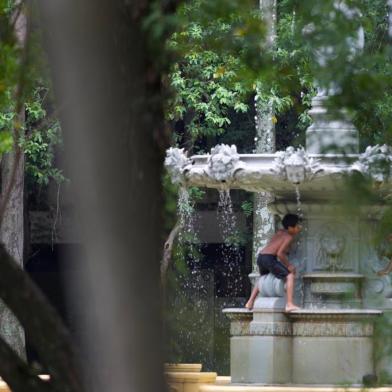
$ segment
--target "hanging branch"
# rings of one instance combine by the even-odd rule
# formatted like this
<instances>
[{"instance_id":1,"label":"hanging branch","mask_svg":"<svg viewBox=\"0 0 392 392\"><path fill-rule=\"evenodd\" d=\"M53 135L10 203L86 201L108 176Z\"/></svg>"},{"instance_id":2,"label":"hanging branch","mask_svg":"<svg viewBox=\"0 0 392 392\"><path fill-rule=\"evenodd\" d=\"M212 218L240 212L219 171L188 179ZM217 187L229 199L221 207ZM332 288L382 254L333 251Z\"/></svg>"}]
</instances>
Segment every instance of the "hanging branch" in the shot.
<instances>
[{"instance_id":1,"label":"hanging branch","mask_svg":"<svg viewBox=\"0 0 392 392\"><path fill-rule=\"evenodd\" d=\"M175 225L172 229L164 245L163 252L163 257L161 261L161 282L163 287L165 286L167 271L171 263L172 259L172 253L174 242L181 229L181 225L180 221L177 221Z\"/></svg>"}]
</instances>

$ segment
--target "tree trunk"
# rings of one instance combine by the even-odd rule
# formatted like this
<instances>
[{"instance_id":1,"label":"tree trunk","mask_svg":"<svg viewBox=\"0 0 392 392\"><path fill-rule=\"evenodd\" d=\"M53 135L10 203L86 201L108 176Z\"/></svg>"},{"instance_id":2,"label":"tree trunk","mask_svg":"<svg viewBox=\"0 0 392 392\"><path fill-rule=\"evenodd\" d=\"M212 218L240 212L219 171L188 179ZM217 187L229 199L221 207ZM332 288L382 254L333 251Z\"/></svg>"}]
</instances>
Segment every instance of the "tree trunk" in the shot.
<instances>
[{"instance_id":1,"label":"tree trunk","mask_svg":"<svg viewBox=\"0 0 392 392\"><path fill-rule=\"evenodd\" d=\"M24 260L24 159L24 155L18 145L21 126L18 124L13 131L14 137L14 146L13 150L2 157L1 164L1 193L0 242L4 244L8 252L19 266L23 268ZM25 338L23 329L11 311L10 311L0 299L0 335L15 351L21 358L25 358ZM15 15L14 33L17 41L24 54L23 50L26 43L27 25L26 16L22 9L22 2L18 0L14 3L20 6ZM20 102L22 94L23 85L21 76L19 83L14 92L18 119L17 123L24 124L24 105ZM21 58L22 68L25 58Z\"/></svg>"},{"instance_id":2,"label":"tree trunk","mask_svg":"<svg viewBox=\"0 0 392 392\"><path fill-rule=\"evenodd\" d=\"M95 381L93 390L160 392L164 389L161 338L160 272L159 267L162 245L161 205L161 172L166 144L161 97L161 74L157 68L164 58L164 40L152 41L144 22L149 11L150 1L131 2L99 0L69 1L40 0L57 97L65 105L61 120L71 179L77 190L75 197L81 217L86 259L80 261L84 269L76 300L84 310L91 361L86 369ZM75 282L70 282L69 290L75 291Z\"/></svg>"},{"instance_id":3,"label":"tree trunk","mask_svg":"<svg viewBox=\"0 0 392 392\"><path fill-rule=\"evenodd\" d=\"M4 199L5 193L9 189L8 197L8 201L5 207L0 228L0 242L4 244L6 249L18 265L23 268L24 242L24 158L22 153L18 162L14 162L17 156L15 150L3 156L1 168L2 182L2 195ZM4 303L0 300L0 335L15 351L20 357L25 358L25 341L23 329L17 319ZM13 177L14 163L18 165ZM9 188L11 182L14 184Z\"/></svg>"},{"instance_id":4,"label":"tree trunk","mask_svg":"<svg viewBox=\"0 0 392 392\"><path fill-rule=\"evenodd\" d=\"M51 377L51 381L44 390L50 390L58 392L79 392L84 391L81 382L78 358L69 335L60 318L41 292L28 276L13 259L2 244L0 244L0 296L17 317L29 333L29 338L38 355ZM27 364L21 365L22 361L16 356L12 356L5 343L0 338L0 374L12 388L14 392L23 392L36 391L40 384L36 377Z\"/></svg>"}]
</instances>

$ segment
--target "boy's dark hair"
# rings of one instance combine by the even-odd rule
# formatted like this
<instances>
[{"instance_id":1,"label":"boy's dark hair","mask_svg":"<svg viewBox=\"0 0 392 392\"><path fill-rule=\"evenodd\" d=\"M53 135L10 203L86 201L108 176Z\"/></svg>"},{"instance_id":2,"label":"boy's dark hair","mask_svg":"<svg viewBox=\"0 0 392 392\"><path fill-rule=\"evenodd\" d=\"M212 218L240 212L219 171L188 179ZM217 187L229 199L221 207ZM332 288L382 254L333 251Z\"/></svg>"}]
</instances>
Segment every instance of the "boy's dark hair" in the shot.
<instances>
[{"instance_id":1,"label":"boy's dark hair","mask_svg":"<svg viewBox=\"0 0 392 392\"><path fill-rule=\"evenodd\" d=\"M282 220L282 224L285 229L288 229L288 227L294 227L299 223L300 219L298 215L294 214L286 214Z\"/></svg>"}]
</instances>

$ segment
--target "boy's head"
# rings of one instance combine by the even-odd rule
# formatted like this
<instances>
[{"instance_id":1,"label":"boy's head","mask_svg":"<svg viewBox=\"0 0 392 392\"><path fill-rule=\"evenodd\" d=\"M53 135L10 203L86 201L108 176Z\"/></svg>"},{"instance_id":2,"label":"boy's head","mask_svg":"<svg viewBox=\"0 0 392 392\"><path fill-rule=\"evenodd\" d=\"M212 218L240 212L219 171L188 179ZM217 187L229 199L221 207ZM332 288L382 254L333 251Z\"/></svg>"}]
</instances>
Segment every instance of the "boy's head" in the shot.
<instances>
[{"instance_id":1,"label":"boy's head","mask_svg":"<svg viewBox=\"0 0 392 392\"><path fill-rule=\"evenodd\" d=\"M286 214L283 219L282 222L284 228L291 234L298 234L301 230L301 226L299 225L300 219L298 215L294 214Z\"/></svg>"}]
</instances>

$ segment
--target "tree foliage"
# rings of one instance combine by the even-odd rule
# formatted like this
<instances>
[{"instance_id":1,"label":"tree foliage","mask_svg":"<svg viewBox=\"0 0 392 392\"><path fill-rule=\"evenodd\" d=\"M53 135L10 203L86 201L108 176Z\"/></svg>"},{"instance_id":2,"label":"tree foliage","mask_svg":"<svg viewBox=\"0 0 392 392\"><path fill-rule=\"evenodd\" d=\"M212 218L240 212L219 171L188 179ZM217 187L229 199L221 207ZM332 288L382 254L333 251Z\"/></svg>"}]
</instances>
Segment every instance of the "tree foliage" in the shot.
<instances>
[{"instance_id":1,"label":"tree foliage","mask_svg":"<svg viewBox=\"0 0 392 392\"><path fill-rule=\"evenodd\" d=\"M271 48L265 44L266 27L262 22L256 5L252 2L239 3L231 0L224 8L219 1L216 7L205 0L199 0L183 6L179 13L181 22L179 31L173 35L168 45L179 52L179 59L173 66L169 79L174 95L168 106L167 117L174 125L174 143L192 147L196 139L203 140L233 131L230 125L236 113L248 112L252 103L250 99L256 88L260 107L271 104L277 118L277 136L287 143L304 142L303 132L312 123L308 113L316 84L323 88L335 87L335 93L329 100L329 107L332 112L343 107L350 112L361 135L362 144L389 142L392 124L391 93L391 67L387 19L388 9L385 1L356 0L346 1L346 7L341 3L330 0L322 2L302 2L295 0L278 0L277 37ZM363 50L352 51L358 40L358 31L363 28L365 43ZM320 54L330 50L329 56L320 62Z\"/></svg>"},{"instance_id":2,"label":"tree foliage","mask_svg":"<svg viewBox=\"0 0 392 392\"><path fill-rule=\"evenodd\" d=\"M246 113L249 109L249 101L254 89L254 78L249 76L264 68L270 58L258 55L262 52L262 38L266 32L252 1L241 2L235 1L213 3L203 0L185 3L179 11L180 28L169 40L169 47L178 53L179 59L173 65L169 78L169 82L174 96L168 103L167 114L168 120L177 125L173 143L192 148L197 140L222 135L232 123L232 113Z\"/></svg>"}]
</instances>

